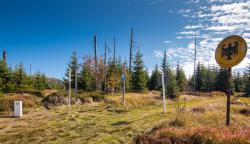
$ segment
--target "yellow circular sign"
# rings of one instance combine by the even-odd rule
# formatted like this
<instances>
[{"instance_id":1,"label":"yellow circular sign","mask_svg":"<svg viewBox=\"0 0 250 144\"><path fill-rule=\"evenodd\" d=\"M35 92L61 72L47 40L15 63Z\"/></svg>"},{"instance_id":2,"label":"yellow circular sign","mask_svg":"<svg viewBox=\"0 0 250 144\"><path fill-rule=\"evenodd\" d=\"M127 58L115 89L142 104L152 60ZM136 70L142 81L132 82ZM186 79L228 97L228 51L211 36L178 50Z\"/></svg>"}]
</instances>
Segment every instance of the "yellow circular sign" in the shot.
<instances>
[{"instance_id":1,"label":"yellow circular sign","mask_svg":"<svg viewBox=\"0 0 250 144\"><path fill-rule=\"evenodd\" d=\"M243 60L246 55L247 51L247 44L245 40L241 37L237 35L232 35L222 40L219 44L216 50L215 57L216 61L221 67L226 68L232 67L238 64Z\"/></svg>"}]
</instances>

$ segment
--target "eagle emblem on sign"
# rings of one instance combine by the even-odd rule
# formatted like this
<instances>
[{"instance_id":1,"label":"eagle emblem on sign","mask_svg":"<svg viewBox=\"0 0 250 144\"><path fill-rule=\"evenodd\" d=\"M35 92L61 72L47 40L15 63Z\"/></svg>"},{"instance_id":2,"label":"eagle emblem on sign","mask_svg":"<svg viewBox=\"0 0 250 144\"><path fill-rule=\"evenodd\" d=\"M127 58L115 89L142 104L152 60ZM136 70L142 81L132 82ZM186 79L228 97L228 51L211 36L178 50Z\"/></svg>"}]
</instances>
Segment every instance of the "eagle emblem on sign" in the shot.
<instances>
[{"instance_id":1,"label":"eagle emblem on sign","mask_svg":"<svg viewBox=\"0 0 250 144\"><path fill-rule=\"evenodd\" d=\"M234 42L233 44L231 43L228 44L228 47L226 47L225 43L223 46L222 44L222 48L221 51L222 49L221 56L222 57L227 57L227 60L231 60L233 55L235 54L236 56L238 53L238 42Z\"/></svg>"}]
</instances>

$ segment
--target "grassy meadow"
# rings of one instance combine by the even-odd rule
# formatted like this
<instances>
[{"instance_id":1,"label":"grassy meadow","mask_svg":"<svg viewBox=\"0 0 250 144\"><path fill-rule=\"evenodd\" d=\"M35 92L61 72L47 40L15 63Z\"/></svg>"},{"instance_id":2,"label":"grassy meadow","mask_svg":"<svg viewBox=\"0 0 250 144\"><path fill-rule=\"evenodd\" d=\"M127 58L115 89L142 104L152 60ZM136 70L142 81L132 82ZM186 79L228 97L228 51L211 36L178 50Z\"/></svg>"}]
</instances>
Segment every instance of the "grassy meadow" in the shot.
<instances>
[{"instance_id":1,"label":"grassy meadow","mask_svg":"<svg viewBox=\"0 0 250 144\"><path fill-rule=\"evenodd\" d=\"M225 133L238 140L231 142L250 143L250 116L249 112L250 98L240 98L232 97L231 120L232 129L240 131L242 135L230 134L231 131L224 127L225 123L226 97L220 93L208 96L204 96L182 95L178 100L167 100L167 113L163 115L162 101L158 92L148 92L146 93L126 93L126 105L121 104L121 95L114 95L106 96L104 100L96 102L80 105L72 105L69 112L69 107L66 105L56 106L46 110L42 105L36 104L34 108L25 107L24 111L25 113L22 118L0 117L0 144L30 143L35 144L37 143L54 144L70 143L95 144L137 143L161 143L168 142L160 139L172 138L176 139L182 136L184 136L192 130L194 132L201 131L206 134L210 132ZM210 134L206 139L211 139ZM215 135L218 137L221 135ZM211 142L207 140L206 142Z\"/></svg>"}]
</instances>

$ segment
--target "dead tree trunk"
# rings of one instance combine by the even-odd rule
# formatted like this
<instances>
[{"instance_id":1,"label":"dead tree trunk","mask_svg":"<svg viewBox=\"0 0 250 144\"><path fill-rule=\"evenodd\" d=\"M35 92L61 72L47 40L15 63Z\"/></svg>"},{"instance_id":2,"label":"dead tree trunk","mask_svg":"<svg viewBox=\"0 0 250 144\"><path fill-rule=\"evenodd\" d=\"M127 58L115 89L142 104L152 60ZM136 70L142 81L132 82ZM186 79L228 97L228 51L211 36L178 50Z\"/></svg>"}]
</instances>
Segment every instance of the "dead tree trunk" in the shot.
<instances>
[{"instance_id":1,"label":"dead tree trunk","mask_svg":"<svg viewBox=\"0 0 250 144\"><path fill-rule=\"evenodd\" d=\"M3 58L5 65L7 63L6 50L4 48L3 53Z\"/></svg>"},{"instance_id":2,"label":"dead tree trunk","mask_svg":"<svg viewBox=\"0 0 250 144\"><path fill-rule=\"evenodd\" d=\"M98 89L98 85L97 72L97 42L96 38L97 40L96 35L94 35L94 54L95 68L95 79L96 91Z\"/></svg>"}]
</instances>

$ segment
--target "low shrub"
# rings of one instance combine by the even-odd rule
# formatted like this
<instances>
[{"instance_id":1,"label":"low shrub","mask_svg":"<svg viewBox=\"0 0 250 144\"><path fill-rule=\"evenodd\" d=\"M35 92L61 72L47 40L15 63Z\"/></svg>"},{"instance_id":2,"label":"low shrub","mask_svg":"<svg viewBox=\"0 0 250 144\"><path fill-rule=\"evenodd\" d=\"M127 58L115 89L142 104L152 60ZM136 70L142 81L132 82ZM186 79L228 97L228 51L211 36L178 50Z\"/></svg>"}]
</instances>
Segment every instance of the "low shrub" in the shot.
<instances>
[{"instance_id":1,"label":"low shrub","mask_svg":"<svg viewBox=\"0 0 250 144\"><path fill-rule=\"evenodd\" d=\"M169 122L169 126L176 127L184 127L185 126L185 122L186 122L184 118L176 117L174 120Z\"/></svg>"},{"instance_id":2,"label":"low shrub","mask_svg":"<svg viewBox=\"0 0 250 144\"><path fill-rule=\"evenodd\" d=\"M166 128L158 130L151 134L147 134L138 136L133 141L137 144L142 144L146 143L155 144L159 144L163 143L168 144L198 144L202 143L217 144L245 144L249 143L250 137L250 128L248 127L244 128L240 127L220 127L216 128L206 127L202 127L198 128Z\"/></svg>"},{"instance_id":3,"label":"low shrub","mask_svg":"<svg viewBox=\"0 0 250 144\"><path fill-rule=\"evenodd\" d=\"M247 116L250 116L250 107L246 107L248 108L243 108L239 109L239 113Z\"/></svg>"},{"instance_id":4,"label":"low shrub","mask_svg":"<svg viewBox=\"0 0 250 144\"><path fill-rule=\"evenodd\" d=\"M84 92L79 92L78 97L82 100L83 100L90 97L94 100L92 101L99 101L97 102L104 100L104 93L100 91L86 92L82 91Z\"/></svg>"},{"instance_id":5,"label":"low shrub","mask_svg":"<svg viewBox=\"0 0 250 144\"><path fill-rule=\"evenodd\" d=\"M38 90L20 90L18 91L17 92L17 93L22 94L30 94L34 95L38 97L44 97L44 95L42 91Z\"/></svg>"},{"instance_id":6,"label":"low shrub","mask_svg":"<svg viewBox=\"0 0 250 144\"><path fill-rule=\"evenodd\" d=\"M194 113L204 113L206 111L205 107L201 106L199 107L195 107L190 110Z\"/></svg>"}]
</instances>

